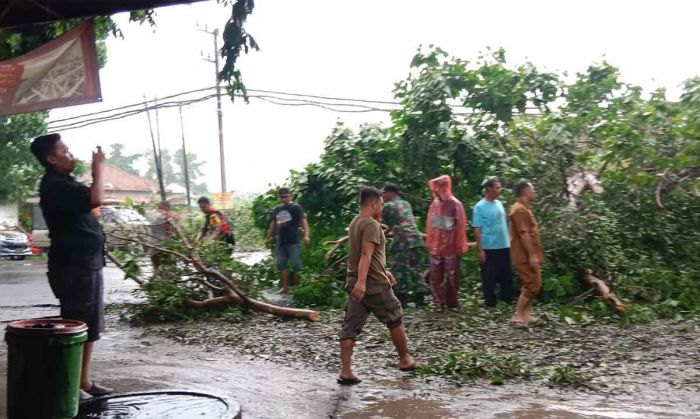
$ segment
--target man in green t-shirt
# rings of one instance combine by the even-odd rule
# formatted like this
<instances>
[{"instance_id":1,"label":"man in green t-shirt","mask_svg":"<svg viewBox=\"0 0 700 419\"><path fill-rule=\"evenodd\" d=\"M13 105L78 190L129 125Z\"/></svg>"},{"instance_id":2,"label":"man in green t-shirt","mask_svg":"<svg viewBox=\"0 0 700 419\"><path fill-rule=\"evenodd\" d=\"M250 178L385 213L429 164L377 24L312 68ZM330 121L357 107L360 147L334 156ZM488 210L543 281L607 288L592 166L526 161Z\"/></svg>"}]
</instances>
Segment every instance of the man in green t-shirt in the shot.
<instances>
[{"instance_id":1,"label":"man in green t-shirt","mask_svg":"<svg viewBox=\"0 0 700 419\"><path fill-rule=\"evenodd\" d=\"M360 191L361 211L349 225L348 240L348 264L346 289L348 296L345 319L340 334L341 369L338 384L351 385L362 381L352 373L351 362L355 339L365 324L370 312L389 328L392 341L399 356L399 368L403 371L412 371L420 367L419 363L409 355L401 305L391 289L396 282L394 276L386 270L386 258L385 249L386 239L379 222L382 214L383 201L381 192L377 188L367 187Z\"/></svg>"},{"instance_id":2,"label":"man in green t-shirt","mask_svg":"<svg viewBox=\"0 0 700 419\"><path fill-rule=\"evenodd\" d=\"M388 263L391 270L395 275L397 282L394 291L404 307L408 301L413 302L418 306L423 305L425 296L428 292L427 286L423 278L423 274L427 266L427 255L423 238L417 227L411 205L399 195L401 187L392 183L385 183L383 190L384 205L382 222L388 226L391 242L388 253Z\"/></svg>"}]
</instances>

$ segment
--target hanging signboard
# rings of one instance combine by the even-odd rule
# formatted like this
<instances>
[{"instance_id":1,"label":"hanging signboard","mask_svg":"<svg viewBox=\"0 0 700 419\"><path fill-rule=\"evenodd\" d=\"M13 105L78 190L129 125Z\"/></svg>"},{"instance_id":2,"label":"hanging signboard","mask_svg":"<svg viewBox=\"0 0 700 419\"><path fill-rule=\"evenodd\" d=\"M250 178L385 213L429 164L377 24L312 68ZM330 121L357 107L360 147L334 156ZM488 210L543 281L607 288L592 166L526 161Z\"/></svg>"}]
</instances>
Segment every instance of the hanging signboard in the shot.
<instances>
[{"instance_id":1,"label":"hanging signboard","mask_svg":"<svg viewBox=\"0 0 700 419\"><path fill-rule=\"evenodd\" d=\"M24 55L8 60L0 61L0 115L8 115L31 112L100 101L101 97L94 29L94 24L91 20L74 28L57 38Z\"/></svg>"},{"instance_id":2,"label":"hanging signboard","mask_svg":"<svg viewBox=\"0 0 700 419\"><path fill-rule=\"evenodd\" d=\"M219 210L224 210L233 209L234 207L233 194L229 192L223 192L219 193L212 193L212 202L214 207Z\"/></svg>"}]
</instances>

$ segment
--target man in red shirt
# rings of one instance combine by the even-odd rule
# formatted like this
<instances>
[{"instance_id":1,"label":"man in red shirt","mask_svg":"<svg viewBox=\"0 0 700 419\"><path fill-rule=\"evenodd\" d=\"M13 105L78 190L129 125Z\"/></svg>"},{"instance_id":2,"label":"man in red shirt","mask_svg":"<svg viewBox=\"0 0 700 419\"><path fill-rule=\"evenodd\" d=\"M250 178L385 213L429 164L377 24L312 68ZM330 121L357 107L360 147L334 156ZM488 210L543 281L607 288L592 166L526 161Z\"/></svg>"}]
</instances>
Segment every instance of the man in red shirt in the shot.
<instances>
[{"instance_id":1,"label":"man in red shirt","mask_svg":"<svg viewBox=\"0 0 700 419\"><path fill-rule=\"evenodd\" d=\"M205 215L205 221L198 242L206 237L209 241L213 241L217 239L223 240L231 246L235 246L235 239L231 227L223 213L212 207L210 200L206 197L199 197L198 202L200 209Z\"/></svg>"}]
</instances>

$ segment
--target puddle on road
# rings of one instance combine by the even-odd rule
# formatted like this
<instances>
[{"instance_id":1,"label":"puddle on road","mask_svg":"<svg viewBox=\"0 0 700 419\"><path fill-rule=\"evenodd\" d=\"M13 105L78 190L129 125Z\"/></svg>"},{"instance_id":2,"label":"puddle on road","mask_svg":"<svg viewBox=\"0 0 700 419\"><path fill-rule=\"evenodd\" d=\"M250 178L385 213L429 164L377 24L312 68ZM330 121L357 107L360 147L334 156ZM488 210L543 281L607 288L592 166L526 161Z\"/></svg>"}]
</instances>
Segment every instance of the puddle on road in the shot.
<instances>
[{"instance_id":1,"label":"puddle on road","mask_svg":"<svg viewBox=\"0 0 700 419\"><path fill-rule=\"evenodd\" d=\"M271 256L270 250L261 250L263 251L245 252L235 252L232 254L232 258L241 263L250 266L252 266L263 261L266 258Z\"/></svg>"},{"instance_id":2,"label":"puddle on road","mask_svg":"<svg viewBox=\"0 0 700 419\"><path fill-rule=\"evenodd\" d=\"M369 419L390 418L417 419L432 418L439 419L456 418L456 416L444 408L440 402L429 400L410 398L385 400L373 404L361 411L345 413L342 417L344 419Z\"/></svg>"}]
</instances>

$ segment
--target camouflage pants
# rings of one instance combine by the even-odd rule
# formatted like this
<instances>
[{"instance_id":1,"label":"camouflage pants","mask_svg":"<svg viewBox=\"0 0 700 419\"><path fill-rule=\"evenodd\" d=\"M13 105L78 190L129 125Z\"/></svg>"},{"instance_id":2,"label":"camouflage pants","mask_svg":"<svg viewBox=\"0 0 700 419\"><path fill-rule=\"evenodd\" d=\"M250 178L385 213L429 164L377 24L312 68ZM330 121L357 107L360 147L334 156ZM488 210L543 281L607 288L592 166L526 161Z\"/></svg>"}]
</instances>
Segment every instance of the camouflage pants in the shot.
<instances>
[{"instance_id":1,"label":"camouflage pants","mask_svg":"<svg viewBox=\"0 0 700 419\"><path fill-rule=\"evenodd\" d=\"M423 274L427 267L427 253L423 247L417 248L399 248L391 249L389 256L389 269L397 279L397 283L394 287L394 292L404 306L408 302L413 302L419 305L424 304L424 297L429 293Z\"/></svg>"}]
</instances>

